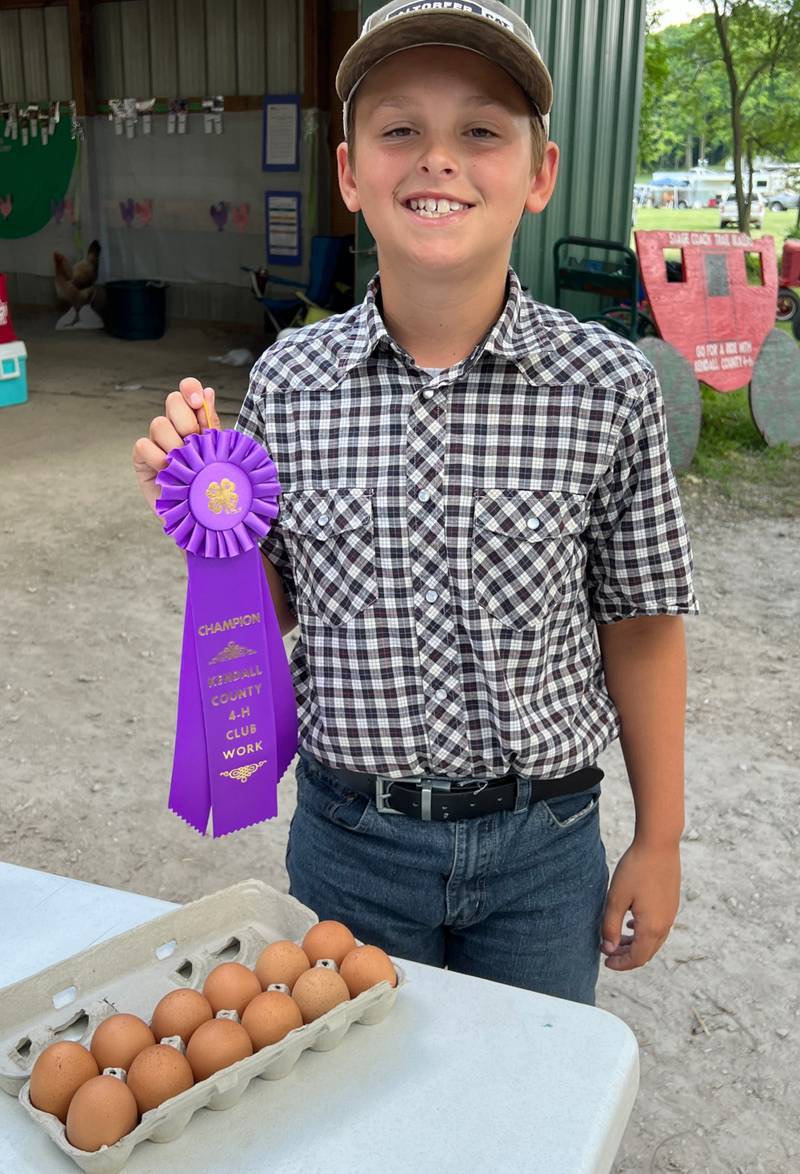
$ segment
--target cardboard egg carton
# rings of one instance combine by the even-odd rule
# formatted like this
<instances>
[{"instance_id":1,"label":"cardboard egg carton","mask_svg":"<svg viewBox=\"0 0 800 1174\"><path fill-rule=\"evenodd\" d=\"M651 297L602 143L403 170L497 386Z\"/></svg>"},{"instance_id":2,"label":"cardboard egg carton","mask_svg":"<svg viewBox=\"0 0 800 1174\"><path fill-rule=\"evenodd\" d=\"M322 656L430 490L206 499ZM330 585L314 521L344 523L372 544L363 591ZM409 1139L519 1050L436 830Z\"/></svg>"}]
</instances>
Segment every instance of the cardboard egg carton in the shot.
<instances>
[{"instance_id":1,"label":"cardboard egg carton","mask_svg":"<svg viewBox=\"0 0 800 1174\"><path fill-rule=\"evenodd\" d=\"M136 1014L148 1023L159 999L182 986L201 990L208 973L222 961L236 961L253 968L262 949L272 941L287 939L300 943L318 916L298 901L253 878L192 902L96 945L0 991L0 1088L19 1099L22 1106L60 1149L88 1174L115 1174L123 1168L136 1145L147 1139L163 1143L178 1138L198 1109L224 1110L236 1103L254 1077L275 1081L288 1075L304 1050L327 1051L337 1046L353 1023L378 1024L389 1013L406 976L395 963L398 982L393 989L386 980L287 1035L284 1039L224 1069L144 1114L138 1126L115 1144L91 1153L74 1148L66 1139L65 1127L57 1118L32 1106L29 1095L30 1073L40 1052L51 1043L70 1038L88 1047L95 1028L107 1016L121 1012Z\"/></svg>"}]
</instances>

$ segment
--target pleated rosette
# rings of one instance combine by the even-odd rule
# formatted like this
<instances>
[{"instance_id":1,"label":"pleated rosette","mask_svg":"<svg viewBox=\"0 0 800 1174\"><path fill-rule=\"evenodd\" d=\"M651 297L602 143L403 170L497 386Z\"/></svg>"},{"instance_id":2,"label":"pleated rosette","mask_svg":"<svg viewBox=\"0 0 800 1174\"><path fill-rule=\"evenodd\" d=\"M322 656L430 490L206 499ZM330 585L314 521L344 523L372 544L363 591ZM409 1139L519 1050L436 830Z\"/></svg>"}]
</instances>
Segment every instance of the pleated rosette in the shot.
<instances>
[{"instance_id":1,"label":"pleated rosette","mask_svg":"<svg viewBox=\"0 0 800 1174\"><path fill-rule=\"evenodd\" d=\"M252 439L232 430L210 430L188 436L183 445L168 454L168 464L155 478L162 492L154 508L164 518L164 529L181 548L195 555L208 558L235 557L253 548L267 534L278 511L277 499L281 491L274 464L264 449Z\"/></svg>"}]
</instances>

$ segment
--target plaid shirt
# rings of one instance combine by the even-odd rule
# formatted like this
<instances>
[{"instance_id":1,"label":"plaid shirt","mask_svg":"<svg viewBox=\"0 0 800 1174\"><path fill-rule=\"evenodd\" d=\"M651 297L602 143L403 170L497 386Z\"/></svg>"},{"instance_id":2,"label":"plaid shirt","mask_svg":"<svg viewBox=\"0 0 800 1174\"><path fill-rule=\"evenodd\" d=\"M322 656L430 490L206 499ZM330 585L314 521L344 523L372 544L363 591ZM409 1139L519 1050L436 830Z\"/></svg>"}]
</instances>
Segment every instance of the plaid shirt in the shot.
<instances>
[{"instance_id":1,"label":"plaid shirt","mask_svg":"<svg viewBox=\"0 0 800 1174\"><path fill-rule=\"evenodd\" d=\"M373 277L362 304L277 342L257 360L236 428L264 444L275 462L283 489L279 518L262 546L279 571L301 630L292 659L302 746L324 763L390 776L496 777L511 771L534 777L559 777L592 762L619 733L619 717L606 688L595 625L641 615L697 613L690 546L669 458L657 375L636 346L603 328L533 301L510 269L506 304L497 322L466 359L432 376L389 336L381 316L379 277Z\"/></svg>"}]
</instances>

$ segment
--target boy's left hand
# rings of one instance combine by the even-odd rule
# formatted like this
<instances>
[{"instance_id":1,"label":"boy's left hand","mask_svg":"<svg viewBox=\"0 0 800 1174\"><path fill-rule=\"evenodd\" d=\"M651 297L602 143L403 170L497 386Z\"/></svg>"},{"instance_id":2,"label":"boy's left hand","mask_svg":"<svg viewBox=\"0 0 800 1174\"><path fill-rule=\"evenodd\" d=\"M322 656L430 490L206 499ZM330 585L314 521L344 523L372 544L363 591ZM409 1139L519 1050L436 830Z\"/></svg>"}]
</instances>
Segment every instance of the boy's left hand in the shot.
<instances>
[{"instance_id":1,"label":"boy's left hand","mask_svg":"<svg viewBox=\"0 0 800 1174\"><path fill-rule=\"evenodd\" d=\"M654 956L668 936L679 907L681 870L679 846L655 847L639 843L635 839L617 863L609 888L603 922L601 952L606 954L605 967L619 971L632 970L645 964ZM634 930L629 934L622 934L623 920L630 909L632 917L626 928Z\"/></svg>"}]
</instances>

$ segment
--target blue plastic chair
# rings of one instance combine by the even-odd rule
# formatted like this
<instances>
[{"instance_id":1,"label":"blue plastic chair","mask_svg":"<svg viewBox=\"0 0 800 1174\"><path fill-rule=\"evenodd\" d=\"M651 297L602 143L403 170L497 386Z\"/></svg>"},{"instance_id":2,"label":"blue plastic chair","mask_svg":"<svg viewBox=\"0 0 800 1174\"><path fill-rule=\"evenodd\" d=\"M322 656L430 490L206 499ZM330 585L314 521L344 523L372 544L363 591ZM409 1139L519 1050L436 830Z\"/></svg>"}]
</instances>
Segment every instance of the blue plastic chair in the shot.
<instances>
[{"instance_id":1,"label":"blue plastic chair","mask_svg":"<svg viewBox=\"0 0 800 1174\"><path fill-rule=\"evenodd\" d=\"M277 334L283 328L303 325L307 311L311 308L328 309L330 304L334 287L334 278L342 251L352 238L340 236L314 235L311 241L311 251L308 283L299 283L292 279L275 276L264 268L257 270L244 266L242 270L249 273L252 289L257 301L264 307L265 313ZM272 285L288 286L293 290L294 298L277 298L268 296L265 291ZM276 315L291 315L290 320L281 324Z\"/></svg>"}]
</instances>

